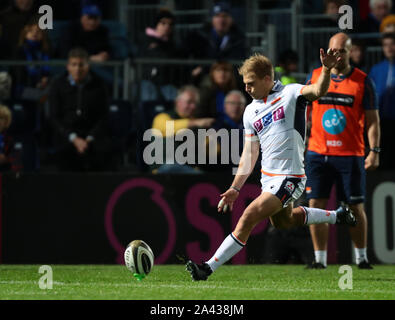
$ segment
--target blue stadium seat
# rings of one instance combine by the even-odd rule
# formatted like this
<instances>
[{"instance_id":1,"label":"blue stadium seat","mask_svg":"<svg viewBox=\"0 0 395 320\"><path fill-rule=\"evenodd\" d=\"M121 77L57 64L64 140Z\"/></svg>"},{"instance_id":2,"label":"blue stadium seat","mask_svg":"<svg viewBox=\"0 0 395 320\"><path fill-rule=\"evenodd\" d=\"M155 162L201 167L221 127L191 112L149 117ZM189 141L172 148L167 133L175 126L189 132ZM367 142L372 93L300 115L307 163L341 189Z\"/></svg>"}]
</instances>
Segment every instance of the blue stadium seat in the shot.
<instances>
[{"instance_id":1,"label":"blue stadium seat","mask_svg":"<svg viewBox=\"0 0 395 320\"><path fill-rule=\"evenodd\" d=\"M40 117L39 108L36 102L32 101L19 101L15 101L9 105L12 115L12 122L10 127L7 132L12 135L19 134L32 134L37 133L40 128Z\"/></svg>"},{"instance_id":2,"label":"blue stadium seat","mask_svg":"<svg viewBox=\"0 0 395 320\"><path fill-rule=\"evenodd\" d=\"M12 138L12 152L10 156L14 169L28 172L37 170L39 167L39 150L38 146L37 135L40 129L40 115L39 108L36 102L30 101L15 101L12 103L7 103L12 113L12 122L10 128L6 131Z\"/></svg>"},{"instance_id":3,"label":"blue stadium seat","mask_svg":"<svg viewBox=\"0 0 395 320\"><path fill-rule=\"evenodd\" d=\"M37 139L33 136L29 134L17 134L12 137L13 141L12 151L10 156L14 170L18 171L31 172L35 171L39 169L39 151Z\"/></svg>"},{"instance_id":4,"label":"blue stadium seat","mask_svg":"<svg viewBox=\"0 0 395 320\"><path fill-rule=\"evenodd\" d=\"M49 29L48 32L48 37L50 41L51 45L52 48L54 52L58 52L59 46L60 41L61 37L71 24L71 21L66 21L60 20L58 21L53 21L53 29Z\"/></svg>"},{"instance_id":5,"label":"blue stadium seat","mask_svg":"<svg viewBox=\"0 0 395 320\"><path fill-rule=\"evenodd\" d=\"M118 21L112 20L103 20L102 25L106 27L109 31L109 35L112 54L112 58L117 60L120 59L122 60L128 58L132 48L127 36L127 32L126 28L123 24Z\"/></svg>"},{"instance_id":6,"label":"blue stadium seat","mask_svg":"<svg viewBox=\"0 0 395 320\"><path fill-rule=\"evenodd\" d=\"M119 140L126 139L134 131L133 124L133 112L131 103L129 101L121 100L112 100L109 106L109 118L108 116L110 134L115 140Z\"/></svg>"},{"instance_id":7,"label":"blue stadium seat","mask_svg":"<svg viewBox=\"0 0 395 320\"><path fill-rule=\"evenodd\" d=\"M145 147L148 143L145 141L143 139L144 132L148 129L152 128L152 123L155 116L160 113L169 110L173 109L173 102L163 101L145 101L140 103L138 113L139 113L138 120L139 118L139 123L137 135L137 145L136 160L139 170L143 171L147 171L147 166L143 159L143 152Z\"/></svg>"},{"instance_id":8,"label":"blue stadium seat","mask_svg":"<svg viewBox=\"0 0 395 320\"><path fill-rule=\"evenodd\" d=\"M133 113L133 107L129 101L121 100L112 100L109 106L108 119L109 136L110 135L112 143L112 151L114 158L116 162L116 166L122 165L127 166L127 162L128 146L133 137L135 137L136 131L134 124Z\"/></svg>"}]
</instances>

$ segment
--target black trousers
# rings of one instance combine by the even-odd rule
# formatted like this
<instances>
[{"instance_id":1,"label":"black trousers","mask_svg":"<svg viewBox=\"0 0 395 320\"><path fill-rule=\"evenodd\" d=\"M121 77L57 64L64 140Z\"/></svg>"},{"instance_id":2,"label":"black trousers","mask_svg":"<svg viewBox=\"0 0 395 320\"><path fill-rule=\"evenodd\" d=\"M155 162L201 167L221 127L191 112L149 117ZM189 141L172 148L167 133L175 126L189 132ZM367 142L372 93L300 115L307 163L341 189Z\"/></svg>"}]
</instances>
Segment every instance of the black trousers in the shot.
<instances>
[{"instance_id":1,"label":"black trousers","mask_svg":"<svg viewBox=\"0 0 395 320\"><path fill-rule=\"evenodd\" d=\"M78 153L74 145L70 143L62 147L57 154L57 161L58 169L63 172L87 172L110 171L113 169L114 158L108 141L104 140L92 141L88 146L87 150L82 154Z\"/></svg>"}]
</instances>

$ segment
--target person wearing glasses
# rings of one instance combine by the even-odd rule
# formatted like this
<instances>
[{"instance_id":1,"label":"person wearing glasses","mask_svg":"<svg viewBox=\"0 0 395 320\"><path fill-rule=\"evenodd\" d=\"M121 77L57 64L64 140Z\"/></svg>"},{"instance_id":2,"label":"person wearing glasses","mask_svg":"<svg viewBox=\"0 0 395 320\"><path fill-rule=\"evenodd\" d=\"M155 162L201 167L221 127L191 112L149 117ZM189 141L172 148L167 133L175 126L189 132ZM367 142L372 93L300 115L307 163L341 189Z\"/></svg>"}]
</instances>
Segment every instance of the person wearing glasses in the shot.
<instances>
[{"instance_id":1,"label":"person wearing glasses","mask_svg":"<svg viewBox=\"0 0 395 320\"><path fill-rule=\"evenodd\" d=\"M355 249L356 264L362 269L371 269L367 256L367 219L364 208L365 194L365 182L366 170L375 170L379 165L380 139L380 128L377 96L372 81L363 71L350 65L350 52L352 45L351 39L344 33L337 33L329 40L329 48L339 54L340 60L336 66L331 69L331 80L327 94L319 99L312 102L311 113L311 129L306 156L306 194L310 207L326 209L333 183L336 183L337 200L345 202L356 216L357 226L349 230ZM310 267L322 269L326 268L327 260L328 224L310 225L310 230L314 247L315 261ZM309 76L308 83L316 83L321 72L321 68L316 68ZM364 133L366 129L369 150L365 153Z\"/></svg>"}]
</instances>

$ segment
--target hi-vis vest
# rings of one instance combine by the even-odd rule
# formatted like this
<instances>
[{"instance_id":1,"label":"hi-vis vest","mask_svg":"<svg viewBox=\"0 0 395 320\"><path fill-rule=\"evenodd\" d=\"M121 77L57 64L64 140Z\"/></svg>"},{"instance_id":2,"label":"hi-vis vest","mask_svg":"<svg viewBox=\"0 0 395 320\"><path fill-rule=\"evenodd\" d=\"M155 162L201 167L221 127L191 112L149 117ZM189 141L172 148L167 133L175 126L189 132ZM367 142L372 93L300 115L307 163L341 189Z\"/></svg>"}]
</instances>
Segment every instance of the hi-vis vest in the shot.
<instances>
[{"instance_id":1,"label":"hi-vis vest","mask_svg":"<svg viewBox=\"0 0 395 320\"><path fill-rule=\"evenodd\" d=\"M331 79L327 95L312 103L311 117L312 121L311 134L309 139L308 150L316 152L324 155L347 156L364 156L365 152L364 139L364 134L365 112L362 101L364 95L366 74L355 67L351 74L343 80L338 82ZM317 82L321 72L321 67L314 70L312 74L311 83Z\"/></svg>"}]
</instances>

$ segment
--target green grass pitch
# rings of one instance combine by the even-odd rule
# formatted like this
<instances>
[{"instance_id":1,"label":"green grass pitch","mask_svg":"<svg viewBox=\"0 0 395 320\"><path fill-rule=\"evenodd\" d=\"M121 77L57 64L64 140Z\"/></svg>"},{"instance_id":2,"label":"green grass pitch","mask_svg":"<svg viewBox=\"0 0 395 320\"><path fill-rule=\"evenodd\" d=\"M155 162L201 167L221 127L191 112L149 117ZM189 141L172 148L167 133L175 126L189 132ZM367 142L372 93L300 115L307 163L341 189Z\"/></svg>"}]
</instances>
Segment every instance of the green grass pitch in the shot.
<instances>
[{"instance_id":1,"label":"green grass pitch","mask_svg":"<svg viewBox=\"0 0 395 320\"><path fill-rule=\"evenodd\" d=\"M356 266L352 266L352 289L341 290L338 285L340 277L344 275L339 273L339 265L331 265L325 270L306 270L303 265L225 265L218 269L207 281L193 282L183 265L155 265L151 273L141 281L137 281L123 265L52 265L53 285L52 289L39 289L39 278L49 274L39 274L39 265L0 265L0 300L23 300L27 299L42 300L97 300L236 300L356 300L360 299L385 300L395 300L395 265L376 265L373 270L359 270Z\"/></svg>"}]
</instances>

